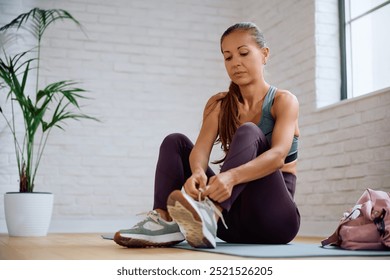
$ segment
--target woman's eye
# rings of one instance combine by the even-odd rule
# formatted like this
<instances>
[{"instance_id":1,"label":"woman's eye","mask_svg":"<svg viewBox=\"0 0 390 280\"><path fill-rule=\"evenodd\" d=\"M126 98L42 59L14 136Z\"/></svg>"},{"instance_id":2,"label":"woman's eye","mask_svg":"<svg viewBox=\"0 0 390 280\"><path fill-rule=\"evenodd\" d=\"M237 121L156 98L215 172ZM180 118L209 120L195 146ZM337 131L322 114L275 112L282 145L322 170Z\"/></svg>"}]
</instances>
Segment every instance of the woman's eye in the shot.
<instances>
[{"instance_id":1,"label":"woman's eye","mask_svg":"<svg viewBox=\"0 0 390 280\"><path fill-rule=\"evenodd\" d=\"M246 53L240 53L241 56L246 56L250 53L248 52L244 52Z\"/></svg>"},{"instance_id":2,"label":"woman's eye","mask_svg":"<svg viewBox=\"0 0 390 280\"><path fill-rule=\"evenodd\" d=\"M225 61L230 61L232 57L230 55L229 57L225 57Z\"/></svg>"}]
</instances>

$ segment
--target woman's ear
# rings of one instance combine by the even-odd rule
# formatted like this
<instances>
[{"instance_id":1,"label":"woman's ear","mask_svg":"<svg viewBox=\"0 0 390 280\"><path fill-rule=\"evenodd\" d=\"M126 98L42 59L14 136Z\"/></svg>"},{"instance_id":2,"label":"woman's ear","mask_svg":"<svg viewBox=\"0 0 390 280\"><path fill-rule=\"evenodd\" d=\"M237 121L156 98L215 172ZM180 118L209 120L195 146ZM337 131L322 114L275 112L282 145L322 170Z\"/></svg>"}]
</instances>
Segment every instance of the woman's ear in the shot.
<instances>
[{"instance_id":1,"label":"woman's ear","mask_svg":"<svg viewBox=\"0 0 390 280\"><path fill-rule=\"evenodd\" d=\"M266 65L269 55L270 52L268 47L264 47L261 49L263 56L263 65Z\"/></svg>"}]
</instances>

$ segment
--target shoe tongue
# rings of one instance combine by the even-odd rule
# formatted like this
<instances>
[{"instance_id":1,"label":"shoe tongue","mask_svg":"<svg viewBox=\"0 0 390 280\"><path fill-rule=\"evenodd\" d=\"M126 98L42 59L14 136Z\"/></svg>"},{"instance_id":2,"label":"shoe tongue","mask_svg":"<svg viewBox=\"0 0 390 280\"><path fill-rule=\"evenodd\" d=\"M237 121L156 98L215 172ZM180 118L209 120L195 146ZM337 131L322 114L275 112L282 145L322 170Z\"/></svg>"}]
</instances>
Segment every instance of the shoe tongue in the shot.
<instances>
[{"instance_id":1,"label":"shoe tongue","mask_svg":"<svg viewBox=\"0 0 390 280\"><path fill-rule=\"evenodd\" d=\"M148 218L152 220L156 223L159 223L159 221L161 218L160 214L157 211L153 210L154 211L150 211L147 216Z\"/></svg>"}]
</instances>

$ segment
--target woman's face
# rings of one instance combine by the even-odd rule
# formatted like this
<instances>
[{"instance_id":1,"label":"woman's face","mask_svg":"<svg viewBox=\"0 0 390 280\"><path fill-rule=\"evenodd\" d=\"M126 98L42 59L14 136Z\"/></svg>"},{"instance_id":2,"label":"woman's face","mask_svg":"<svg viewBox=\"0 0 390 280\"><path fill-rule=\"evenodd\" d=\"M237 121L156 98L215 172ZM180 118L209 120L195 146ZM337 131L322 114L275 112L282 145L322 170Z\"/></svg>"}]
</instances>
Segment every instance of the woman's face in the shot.
<instances>
[{"instance_id":1,"label":"woman's face","mask_svg":"<svg viewBox=\"0 0 390 280\"><path fill-rule=\"evenodd\" d=\"M225 67L230 78L233 82L240 86L247 85L254 82L259 79L263 79L263 68L268 56L268 48L260 48L251 34L247 31L241 30L237 30L225 37L222 42L221 47L225 62Z\"/></svg>"}]
</instances>

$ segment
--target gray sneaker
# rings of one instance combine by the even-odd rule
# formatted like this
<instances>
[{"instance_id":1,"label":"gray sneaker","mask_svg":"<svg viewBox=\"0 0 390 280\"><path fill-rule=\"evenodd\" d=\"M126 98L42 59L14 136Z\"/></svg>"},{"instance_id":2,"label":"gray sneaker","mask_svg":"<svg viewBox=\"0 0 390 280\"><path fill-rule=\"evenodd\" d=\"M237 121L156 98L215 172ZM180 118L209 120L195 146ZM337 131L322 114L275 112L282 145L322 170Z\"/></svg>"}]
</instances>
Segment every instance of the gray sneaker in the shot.
<instances>
[{"instance_id":1,"label":"gray sneaker","mask_svg":"<svg viewBox=\"0 0 390 280\"><path fill-rule=\"evenodd\" d=\"M195 200L183 191L175 190L177 191L172 192L168 198L167 205L168 211L174 221L176 221L184 234L187 241L192 247L199 248L215 248L216 244L217 222L215 216L215 212L221 217L223 222L224 222L221 212L216 207L211 200L206 197L204 200L195 201Z\"/></svg>"},{"instance_id":2,"label":"gray sneaker","mask_svg":"<svg viewBox=\"0 0 390 280\"><path fill-rule=\"evenodd\" d=\"M134 248L157 247L166 247L174 245L183 241L184 240L184 236L180 231L178 224L174 221L168 222L161 218L157 211L153 210L148 213L146 218L140 222L130 229L124 229L117 232L114 237L114 241L118 244L122 246Z\"/></svg>"}]
</instances>

